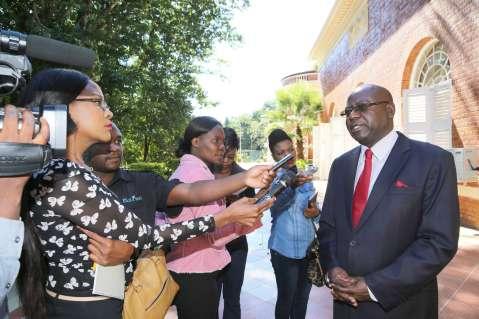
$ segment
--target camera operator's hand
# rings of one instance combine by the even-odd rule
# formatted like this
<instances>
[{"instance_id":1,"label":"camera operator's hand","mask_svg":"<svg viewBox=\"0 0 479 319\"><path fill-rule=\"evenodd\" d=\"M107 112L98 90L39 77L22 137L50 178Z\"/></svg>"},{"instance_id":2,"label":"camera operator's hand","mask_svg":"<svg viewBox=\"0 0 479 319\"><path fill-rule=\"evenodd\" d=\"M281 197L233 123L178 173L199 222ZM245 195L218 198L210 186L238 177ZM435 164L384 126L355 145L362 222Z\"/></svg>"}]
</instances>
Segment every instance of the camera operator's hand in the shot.
<instances>
[{"instance_id":1,"label":"camera operator's hand","mask_svg":"<svg viewBox=\"0 0 479 319\"><path fill-rule=\"evenodd\" d=\"M41 130L37 136L33 137L34 129L34 115L28 110L22 109L23 124L20 130L18 128L18 109L11 105L5 105L5 115L3 123L3 128L0 132L0 143L6 142L17 143L42 144L46 144L49 137L49 129L47 121L41 118ZM0 197L0 207L3 207L0 211L0 217L14 219L18 219L20 210L20 202L23 189L30 176L30 175L11 177L0 177L0 189L2 189Z\"/></svg>"}]
</instances>

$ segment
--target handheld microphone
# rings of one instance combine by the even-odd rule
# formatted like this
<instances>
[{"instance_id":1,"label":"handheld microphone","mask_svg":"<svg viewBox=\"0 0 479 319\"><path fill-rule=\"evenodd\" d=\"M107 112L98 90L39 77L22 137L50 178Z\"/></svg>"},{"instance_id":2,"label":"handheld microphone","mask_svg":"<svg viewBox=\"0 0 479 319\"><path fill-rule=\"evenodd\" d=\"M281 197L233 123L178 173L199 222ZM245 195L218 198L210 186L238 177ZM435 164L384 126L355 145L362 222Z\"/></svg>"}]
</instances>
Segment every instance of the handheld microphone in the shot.
<instances>
[{"instance_id":1,"label":"handheld microphone","mask_svg":"<svg viewBox=\"0 0 479 319\"><path fill-rule=\"evenodd\" d=\"M265 202L266 201L278 195L285 189L289 186L291 186L294 181L296 177L295 173L289 170L286 170L285 173L278 178L274 180L269 189L264 195L257 199L256 204Z\"/></svg>"},{"instance_id":2,"label":"handheld microphone","mask_svg":"<svg viewBox=\"0 0 479 319\"><path fill-rule=\"evenodd\" d=\"M283 157L283 158L276 162L272 168L273 171L276 171L283 166L290 160L294 157L293 154L289 153L288 154Z\"/></svg>"}]
</instances>

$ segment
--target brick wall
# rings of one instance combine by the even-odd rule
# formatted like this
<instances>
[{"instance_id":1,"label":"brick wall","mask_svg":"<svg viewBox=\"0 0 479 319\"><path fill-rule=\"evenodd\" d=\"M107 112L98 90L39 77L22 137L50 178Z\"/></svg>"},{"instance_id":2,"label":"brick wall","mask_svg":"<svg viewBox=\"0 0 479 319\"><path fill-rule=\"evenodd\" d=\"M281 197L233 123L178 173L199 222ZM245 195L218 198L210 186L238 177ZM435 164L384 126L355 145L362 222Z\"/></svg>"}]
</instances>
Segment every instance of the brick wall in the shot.
<instances>
[{"instance_id":1,"label":"brick wall","mask_svg":"<svg viewBox=\"0 0 479 319\"><path fill-rule=\"evenodd\" d=\"M479 205L479 199L469 198L471 197L459 196L460 203L461 219L461 223L466 226L475 228L479 230L479 213L478 209ZM479 187L478 190L479 192Z\"/></svg>"},{"instance_id":2,"label":"brick wall","mask_svg":"<svg viewBox=\"0 0 479 319\"><path fill-rule=\"evenodd\" d=\"M408 88L413 65L420 51L432 38L436 38L443 43L450 59L453 88L452 97L452 117L453 121L452 136L453 147L479 148L479 1L475 0L390 1L376 0L369 0L369 31L357 44L354 48L349 49L346 36L339 40L320 70L320 78L327 108L333 105L336 116L344 108L347 96L359 83L375 83L390 89L396 105L395 125L397 129L402 129L402 90ZM461 196L461 204L464 222L479 228L479 201L466 196Z\"/></svg>"},{"instance_id":3,"label":"brick wall","mask_svg":"<svg viewBox=\"0 0 479 319\"><path fill-rule=\"evenodd\" d=\"M402 128L402 90L408 87L413 64L421 48L432 38L437 38L443 43L450 59L453 85L453 106L452 110L453 126L453 147L479 147L479 1L469 0L397 1L369 0L369 31L354 48L349 49L346 35L339 41L326 60L320 71L320 78L326 105L335 104L336 115L343 109L348 95L359 83L373 82L387 87L393 95L397 108L396 123L398 128Z\"/></svg>"},{"instance_id":4,"label":"brick wall","mask_svg":"<svg viewBox=\"0 0 479 319\"><path fill-rule=\"evenodd\" d=\"M349 49L348 39L348 35L344 34L330 54L323 65L320 70L321 80L323 87L323 93L326 95L358 66L362 63L402 26L404 22L416 13L416 12L429 1L423 0L416 1L404 0L385 1L383 0L368 0L369 29L365 36L360 40L356 44L353 48Z\"/></svg>"}]
</instances>

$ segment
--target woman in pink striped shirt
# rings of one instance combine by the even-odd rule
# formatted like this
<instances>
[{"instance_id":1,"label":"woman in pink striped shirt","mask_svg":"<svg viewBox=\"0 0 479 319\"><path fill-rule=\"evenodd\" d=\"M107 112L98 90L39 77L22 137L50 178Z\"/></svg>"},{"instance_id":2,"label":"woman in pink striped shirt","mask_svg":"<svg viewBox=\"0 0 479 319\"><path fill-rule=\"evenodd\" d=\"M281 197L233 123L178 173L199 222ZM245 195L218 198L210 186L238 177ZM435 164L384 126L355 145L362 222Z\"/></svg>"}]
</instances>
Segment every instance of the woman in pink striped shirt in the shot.
<instances>
[{"instance_id":1,"label":"woman in pink striped shirt","mask_svg":"<svg viewBox=\"0 0 479 319\"><path fill-rule=\"evenodd\" d=\"M168 262L168 267L173 277L181 287L175 299L179 319L218 319L218 291L217 280L219 273L231 260L230 256L225 246L228 242L261 226L260 219L251 227L232 224L222 227L209 234L175 245L167 258ZM180 144L177 154L181 159L178 167L170 179L178 179L183 182L190 183L202 180L211 180L215 179L212 169L213 165L222 163L224 154L224 134L222 125L212 117L197 117L191 121L185 131L183 139ZM225 209L225 203L223 199L200 206L184 207L179 215L174 218L169 218L169 222L175 223L209 214L215 214ZM267 208L273 203L269 202ZM241 200L253 200L245 198Z\"/></svg>"}]
</instances>

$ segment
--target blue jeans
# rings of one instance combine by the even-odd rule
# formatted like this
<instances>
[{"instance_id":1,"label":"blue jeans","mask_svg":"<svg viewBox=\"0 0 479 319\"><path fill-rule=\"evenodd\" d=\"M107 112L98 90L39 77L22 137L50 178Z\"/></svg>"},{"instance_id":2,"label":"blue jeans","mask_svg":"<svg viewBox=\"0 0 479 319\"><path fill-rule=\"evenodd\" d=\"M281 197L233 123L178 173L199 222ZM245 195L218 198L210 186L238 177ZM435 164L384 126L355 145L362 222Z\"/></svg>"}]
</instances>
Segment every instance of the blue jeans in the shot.
<instances>
[{"instance_id":1,"label":"blue jeans","mask_svg":"<svg viewBox=\"0 0 479 319\"><path fill-rule=\"evenodd\" d=\"M294 259L286 257L271 249L271 260L275 275L278 293L275 310L275 319L304 319L306 314L307 307L310 291L312 286L307 277L306 271L307 267L307 259Z\"/></svg>"},{"instance_id":2,"label":"blue jeans","mask_svg":"<svg viewBox=\"0 0 479 319\"><path fill-rule=\"evenodd\" d=\"M7 308L7 298L5 298L1 304L0 307L0 318L7 318L8 311Z\"/></svg>"}]
</instances>

